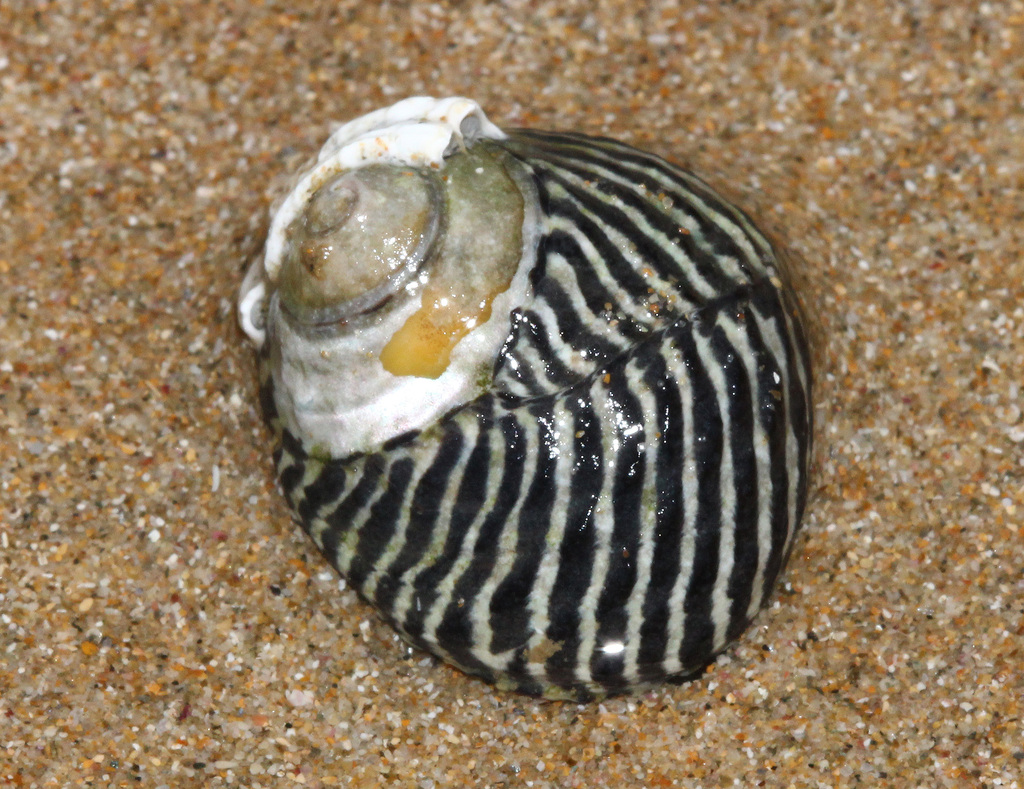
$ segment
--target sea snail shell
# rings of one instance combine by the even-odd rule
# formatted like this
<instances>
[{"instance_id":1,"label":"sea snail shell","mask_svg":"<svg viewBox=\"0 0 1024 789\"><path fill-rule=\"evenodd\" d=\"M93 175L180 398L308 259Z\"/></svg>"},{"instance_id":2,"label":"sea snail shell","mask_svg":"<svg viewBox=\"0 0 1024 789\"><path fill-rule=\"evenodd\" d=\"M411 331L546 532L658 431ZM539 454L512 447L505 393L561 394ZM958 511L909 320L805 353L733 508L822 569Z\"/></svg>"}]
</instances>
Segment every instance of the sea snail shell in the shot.
<instances>
[{"instance_id":1,"label":"sea snail shell","mask_svg":"<svg viewBox=\"0 0 1024 789\"><path fill-rule=\"evenodd\" d=\"M469 99L412 98L341 126L273 217L264 257L247 273L239 303L241 326L260 349L262 405L280 443L275 458L281 484L301 524L335 567L408 641L500 686L555 698L589 699L692 674L739 636L767 599L803 515L811 437L810 357L797 301L788 284L782 253L737 209L691 173L617 142L577 135L496 128Z\"/></svg>"}]
</instances>

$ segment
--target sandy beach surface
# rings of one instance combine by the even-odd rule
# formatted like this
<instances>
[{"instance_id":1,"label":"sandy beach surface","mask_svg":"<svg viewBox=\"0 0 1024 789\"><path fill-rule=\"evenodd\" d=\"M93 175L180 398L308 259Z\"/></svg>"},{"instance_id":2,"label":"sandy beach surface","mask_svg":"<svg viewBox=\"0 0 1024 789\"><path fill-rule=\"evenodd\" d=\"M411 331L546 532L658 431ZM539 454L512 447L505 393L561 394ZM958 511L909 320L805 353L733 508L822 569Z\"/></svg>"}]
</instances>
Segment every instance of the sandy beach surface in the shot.
<instances>
[{"instance_id":1,"label":"sandy beach surface","mask_svg":"<svg viewBox=\"0 0 1024 789\"><path fill-rule=\"evenodd\" d=\"M763 2L357 2L12 0L0 5L0 782L15 787L847 787L1024 787L1024 398L1024 3L774 0ZM269 207L337 123L414 94L472 96L498 125L564 129L616 137L696 169L737 196L805 260L801 295L829 343L818 380L819 451L808 518L773 601L743 638L690 683L586 706L501 693L405 646L335 574L293 523L272 474L270 438L257 410L254 357L235 321L234 300L245 267L263 248Z\"/></svg>"}]
</instances>

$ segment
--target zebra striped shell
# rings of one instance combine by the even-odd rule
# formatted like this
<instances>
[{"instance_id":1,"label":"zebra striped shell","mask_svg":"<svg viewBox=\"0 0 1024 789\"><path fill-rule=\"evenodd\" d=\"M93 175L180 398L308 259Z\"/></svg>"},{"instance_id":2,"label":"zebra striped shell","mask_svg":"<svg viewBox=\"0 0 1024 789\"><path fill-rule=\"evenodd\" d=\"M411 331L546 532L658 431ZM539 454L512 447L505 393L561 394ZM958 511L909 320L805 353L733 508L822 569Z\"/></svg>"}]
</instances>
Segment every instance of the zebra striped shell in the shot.
<instances>
[{"instance_id":1,"label":"zebra striped shell","mask_svg":"<svg viewBox=\"0 0 1024 789\"><path fill-rule=\"evenodd\" d=\"M811 363L796 299L788 286L782 252L740 211L691 173L621 143L574 134L495 129L468 103L424 165L443 170L466 149L495 150L523 194L522 258L510 302L488 322L499 328L478 388L426 422L355 450L295 419L296 397L280 391L288 386L289 354L313 353L325 342L322 326L297 341L275 293L274 260L257 264L242 292L242 323L261 347L261 403L280 443L274 457L283 489L301 524L331 563L409 642L501 687L554 698L591 699L693 674L741 634L766 601L791 547L804 510L811 436ZM355 137L378 144L395 117L430 113L405 101L325 147L331 156ZM350 372L318 380L325 390L344 388L363 374Z\"/></svg>"}]
</instances>

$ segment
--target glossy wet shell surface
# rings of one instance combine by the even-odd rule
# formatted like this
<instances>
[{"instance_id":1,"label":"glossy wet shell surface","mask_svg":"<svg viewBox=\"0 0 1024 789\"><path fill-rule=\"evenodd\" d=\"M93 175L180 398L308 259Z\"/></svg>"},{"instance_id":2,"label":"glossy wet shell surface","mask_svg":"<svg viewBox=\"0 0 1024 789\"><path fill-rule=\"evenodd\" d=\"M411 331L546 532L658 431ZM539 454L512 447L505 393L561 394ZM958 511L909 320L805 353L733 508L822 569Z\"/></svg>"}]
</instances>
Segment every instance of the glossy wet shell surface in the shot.
<instances>
[{"instance_id":1,"label":"glossy wet shell surface","mask_svg":"<svg viewBox=\"0 0 1024 789\"><path fill-rule=\"evenodd\" d=\"M691 174L622 144L575 135L519 131L501 143L536 190L541 224L528 298L513 311L510 336L494 365L493 381L487 391L426 428L394 438L376 451L335 458L315 455L282 425L272 384L272 331L262 354L262 401L282 443L275 456L283 488L303 526L333 564L409 641L500 686L555 698L589 699L691 674L738 636L765 603L789 551L805 505L810 438L810 362L797 302L787 287L780 254L744 215Z\"/></svg>"}]
</instances>

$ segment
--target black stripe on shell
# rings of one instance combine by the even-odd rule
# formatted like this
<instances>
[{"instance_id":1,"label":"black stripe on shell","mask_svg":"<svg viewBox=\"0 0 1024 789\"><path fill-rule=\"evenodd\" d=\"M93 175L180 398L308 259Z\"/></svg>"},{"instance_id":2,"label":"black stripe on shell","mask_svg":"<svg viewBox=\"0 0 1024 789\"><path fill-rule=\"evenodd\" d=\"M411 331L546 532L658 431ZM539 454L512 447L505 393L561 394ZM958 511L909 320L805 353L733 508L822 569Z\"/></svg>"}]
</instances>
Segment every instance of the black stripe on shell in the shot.
<instances>
[{"instance_id":1,"label":"black stripe on shell","mask_svg":"<svg viewBox=\"0 0 1024 789\"><path fill-rule=\"evenodd\" d=\"M433 632L425 633L422 618L417 612L405 621L405 631L415 638L422 638L438 645L459 665L487 673L489 667L475 656L474 624L470 616L474 609L473 604L503 558L498 550L503 532L511 527L510 520L529 482L525 477L527 433L515 414L504 414L494 419L492 441L501 441L504 447L503 460L493 504L483 516L479 529L471 544L453 544L443 554L452 557L465 554L468 560L460 572L448 597L437 601L442 607L442 617ZM431 597L440 577L455 567L428 568L417 578L416 585L425 597Z\"/></svg>"},{"instance_id":2,"label":"black stripe on shell","mask_svg":"<svg viewBox=\"0 0 1024 789\"><path fill-rule=\"evenodd\" d=\"M707 292L723 292L735 286L735 280L727 275L716 262L716 258L698 247L697 237L713 237L721 252L736 256L738 251L728 238L685 202L684 193L660 188L643 169L629 170L620 162L615 164L616 181L605 177L610 170L608 163L592 157L588 149L579 147L547 157L544 168L531 159L534 170L555 181L573 193L582 206L609 227L613 227L629 241L642 262L671 283L686 301L697 307L707 300ZM679 264L672 257L674 251L692 268L685 279L678 278ZM682 213L701 231L695 235L679 218ZM641 229L626 212L638 214L648 226ZM653 182L649 188L637 189L646 180ZM574 189L570 178L583 183ZM698 291L695 280L706 286ZM642 294L644 290L636 289L633 293Z\"/></svg>"}]
</instances>

